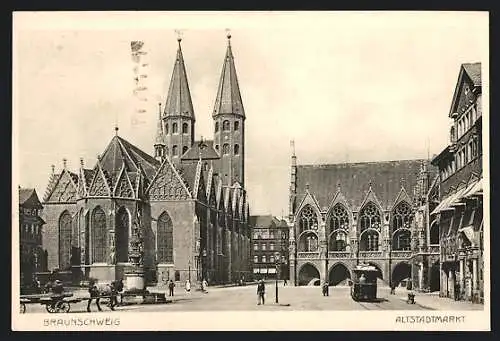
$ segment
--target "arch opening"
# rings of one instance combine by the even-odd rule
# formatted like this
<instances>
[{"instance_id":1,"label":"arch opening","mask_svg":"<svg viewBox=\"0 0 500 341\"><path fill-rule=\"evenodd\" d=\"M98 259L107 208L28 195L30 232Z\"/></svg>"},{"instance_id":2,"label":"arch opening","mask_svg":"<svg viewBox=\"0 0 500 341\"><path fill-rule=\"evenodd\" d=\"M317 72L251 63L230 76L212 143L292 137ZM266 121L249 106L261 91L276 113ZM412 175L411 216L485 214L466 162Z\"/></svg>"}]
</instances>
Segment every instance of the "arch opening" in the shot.
<instances>
[{"instance_id":1,"label":"arch opening","mask_svg":"<svg viewBox=\"0 0 500 341\"><path fill-rule=\"evenodd\" d=\"M430 244L433 245L437 245L440 243L439 228L439 224L436 223L438 222L434 222L431 225L429 233L430 235Z\"/></svg>"},{"instance_id":2,"label":"arch opening","mask_svg":"<svg viewBox=\"0 0 500 341\"><path fill-rule=\"evenodd\" d=\"M309 285L319 286L320 284L320 276L319 272L315 266L309 263L303 265L300 270L299 273L299 281L298 285L301 286L311 286Z\"/></svg>"},{"instance_id":3,"label":"arch opening","mask_svg":"<svg viewBox=\"0 0 500 341\"><path fill-rule=\"evenodd\" d=\"M333 266L330 270L329 275L329 285L332 286L338 286L336 285L343 286L348 285L348 281L351 279L351 275L348 269L344 264L338 263Z\"/></svg>"},{"instance_id":4,"label":"arch opening","mask_svg":"<svg viewBox=\"0 0 500 341\"><path fill-rule=\"evenodd\" d=\"M128 262L128 254L130 226L130 217L128 212L126 208L120 207L117 213L116 218L116 233L115 231L116 239L116 243L115 247L116 259L117 262L125 263Z\"/></svg>"},{"instance_id":5,"label":"arch opening","mask_svg":"<svg viewBox=\"0 0 500 341\"><path fill-rule=\"evenodd\" d=\"M318 238L317 236L314 232L310 231L309 232L305 232L299 237L298 250L300 252L314 252L318 251L319 246L318 243Z\"/></svg>"},{"instance_id":6,"label":"arch opening","mask_svg":"<svg viewBox=\"0 0 500 341\"><path fill-rule=\"evenodd\" d=\"M396 265L392 271L392 275L391 282L392 280L392 285L396 287L400 285L402 283L400 282L409 281L411 277L411 267L408 263L404 262L401 262Z\"/></svg>"},{"instance_id":7,"label":"arch opening","mask_svg":"<svg viewBox=\"0 0 500 341\"><path fill-rule=\"evenodd\" d=\"M440 291L440 265L438 260L431 265L430 274L430 291L433 292Z\"/></svg>"},{"instance_id":8,"label":"arch opening","mask_svg":"<svg viewBox=\"0 0 500 341\"><path fill-rule=\"evenodd\" d=\"M376 268L377 272L377 273L376 277L381 280L383 280L383 273L379 265L375 263L371 262L368 262L368 265L370 265Z\"/></svg>"}]
</instances>

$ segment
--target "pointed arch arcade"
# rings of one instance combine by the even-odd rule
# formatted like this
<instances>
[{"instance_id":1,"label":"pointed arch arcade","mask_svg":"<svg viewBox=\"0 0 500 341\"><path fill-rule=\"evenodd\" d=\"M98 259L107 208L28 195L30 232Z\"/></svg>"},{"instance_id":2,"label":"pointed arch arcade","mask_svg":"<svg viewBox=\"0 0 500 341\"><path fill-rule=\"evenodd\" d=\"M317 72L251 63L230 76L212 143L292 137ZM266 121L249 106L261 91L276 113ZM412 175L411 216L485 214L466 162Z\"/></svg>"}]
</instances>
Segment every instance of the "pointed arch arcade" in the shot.
<instances>
[{"instance_id":1,"label":"pointed arch arcade","mask_svg":"<svg viewBox=\"0 0 500 341\"><path fill-rule=\"evenodd\" d=\"M361 209L359 216L360 244L360 251L378 251L379 247L379 241L381 229L381 215L380 211L377 207L373 202L369 202Z\"/></svg>"},{"instance_id":2,"label":"pointed arch arcade","mask_svg":"<svg viewBox=\"0 0 500 341\"><path fill-rule=\"evenodd\" d=\"M171 218L165 210L158 218L157 229L157 259L159 264L173 263L173 226Z\"/></svg>"},{"instance_id":3,"label":"pointed arch arcade","mask_svg":"<svg viewBox=\"0 0 500 341\"><path fill-rule=\"evenodd\" d=\"M71 257L72 247L71 243L72 227L72 219L70 214L66 209L61 215L59 219L58 233L59 255L59 270L68 270L71 266Z\"/></svg>"},{"instance_id":4,"label":"pointed arch arcade","mask_svg":"<svg viewBox=\"0 0 500 341\"><path fill-rule=\"evenodd\" d=\"M328 216L328 242L328 251L345 251L347 247L347 239L349 228L349 217L348 212L345 206L339 203L337 203L331 210Z\"/></svg>"},{"instance_id":5,"label":"pointed arch arcade","mask_svg":"<svg viewBox=\"0 0 500 341\"><path fill-rule=\"evenodd\" d=\"M318 250L318 236L317 232L319 223L317 214L310 205L306 205L301 211L299 215L298 228L299 226L298 236L299 234L298 243L298 251L303 252L314 252Z\"/></svg>"},{"instance_id":6,"label":"pointed arch arcade","mask_svg":"<svg viewBox=\"0 0 500 341\"><path fill-rule=\"evenodd\" d=\"M410 250L411 246L411 230L410 230L413 219L413 214L412 210L410 206L407 202L403 201L398 204L394 209L392 213L392 222L391 226L392 242L392 249L398 251L406 250Z\"/></svg>"}]
</instances>

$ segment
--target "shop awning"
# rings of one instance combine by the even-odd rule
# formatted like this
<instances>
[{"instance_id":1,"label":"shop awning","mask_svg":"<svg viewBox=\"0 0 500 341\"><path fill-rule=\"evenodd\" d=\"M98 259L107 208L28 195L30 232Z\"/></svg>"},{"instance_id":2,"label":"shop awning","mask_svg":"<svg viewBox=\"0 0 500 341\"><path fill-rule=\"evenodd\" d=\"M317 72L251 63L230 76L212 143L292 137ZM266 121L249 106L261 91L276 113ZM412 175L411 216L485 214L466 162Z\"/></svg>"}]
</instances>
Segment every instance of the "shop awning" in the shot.
<instances>
[{"instance_id":1,"label":"shop awning","mask_svg":"<svg viewBox=\"0 0 500 341\"><path fill-rule=\"evenodd\" d=\"M274 268L269 268L267 269L269 274L273 274L276 273L276 269Z\"/></svg>"},{"instance_id":2,"label":"shop awning","mask_svg":"<svg viewBox=\"0 0 500 341\"><path fill-rule=\"evenodd\" d=\"M463 227L458 230L459 233L463 232L465 236L466 236L470 243L474 243L474 230L472 225L468 225L470 226Z\"/></svg>"},{"instance_id":3,"label":"shop awning","mask_svg":"<svg viewBox=\"0 0 500 341\"><path fill-rule=\"evenodd\" d=\"M449 204L451 206L456 206L463 205L466 204L460 201L464 198L464 196L465 192L467 191L467 187L464 187L456 192L453 196L453 197Z\"/></svg>"},{"instance_id":4,"label":"shop awning","mask_svg":"<svg viewBox=\"0 0 500 341\"><path fill-rule=\"evenodd\" d=\"M464 197L478 196L482 196L483 194L482 178L480 180L468 186L467 190L464 194Z\"/></svg>"},{"instance_id":5,"label":"shop awning","mask_svg":"<svg viewBox=\"0 0 500 341\"><path fill-rule=\"evenodd\" d=\"M253 271L254 274L260 273L260 269L258 268L254 268Z\"/></svg>"},{"instance_id":6,"label":"shop awning","mask_svg":"<svg viewBox=\"0 0 500 341\"><path fill-rule=\"evenodd\" d=\"M439 204L431 213L431 215L433 215L445 210L452 209L454 209L448 205L450 204L450 203L453 199L454 195L453 194L443 199Z\"/></svg>"}]
</instances>

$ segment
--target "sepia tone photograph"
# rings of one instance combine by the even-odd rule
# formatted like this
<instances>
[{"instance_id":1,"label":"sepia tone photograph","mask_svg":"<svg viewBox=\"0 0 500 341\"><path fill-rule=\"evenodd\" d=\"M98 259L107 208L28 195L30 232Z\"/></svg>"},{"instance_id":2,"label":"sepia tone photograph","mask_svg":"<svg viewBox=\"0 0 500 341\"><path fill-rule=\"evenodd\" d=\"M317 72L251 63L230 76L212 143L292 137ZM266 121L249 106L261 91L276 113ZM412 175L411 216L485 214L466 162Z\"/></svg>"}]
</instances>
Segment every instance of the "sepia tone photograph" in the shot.
<instances>
[{"instance_id":1,"label":"sepia tone photograph","mask_svg":"<svg viewBox=\"0 0 500 341\"><path fill-rule=\"evenodd\" d=\"M12 294L13 330L24 330L261 329L268 330L323 329L354 330L377 329L490 330L488 134L488 103L489 45L487 12L64 12L18 12L13 14L13 215Z\"/></svg>"}]
</instances>

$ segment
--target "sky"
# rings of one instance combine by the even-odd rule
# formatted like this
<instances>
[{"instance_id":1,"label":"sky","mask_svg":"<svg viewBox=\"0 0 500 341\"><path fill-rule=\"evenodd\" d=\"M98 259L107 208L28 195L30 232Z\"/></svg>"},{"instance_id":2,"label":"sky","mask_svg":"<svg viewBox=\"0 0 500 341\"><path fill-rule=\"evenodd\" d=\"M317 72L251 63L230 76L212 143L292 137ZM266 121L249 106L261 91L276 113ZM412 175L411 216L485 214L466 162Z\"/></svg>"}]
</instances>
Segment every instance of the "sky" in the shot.
<instances>
[{"instance_id":1,"label":"sky","mask_svg":"<svg viewBox=\"0 0 500 341\"><path fill-rule=\"evenodd\" d=\"M158 115L158 102L165 103L177 48L177 30L181 31L183 52L196 118L196 138L212 139L213 134L212 112L227 43L226 30L230 29L232 46L246 117L246 165L245 184L248 192L251 214L287 215L291 156L290 140L294 140L298 164L316 164L425 158L439 153L448 143L450 122L448 114L461 63L471 62L488 63L488 12L287 12L213 13L127 12L31 13L14 13L13 60L14 176L19 186L36 188L38 195L43 198L53 163L58 173L66 157L69 169L76 171L82 157L87 168L92 167L115 133L114 128L118 124L120 136L152 155ZM130 40L142 40L147 53L147 113L139 114L132 94L134 73L130 52Z\"/></svg>"}]
</instances>

